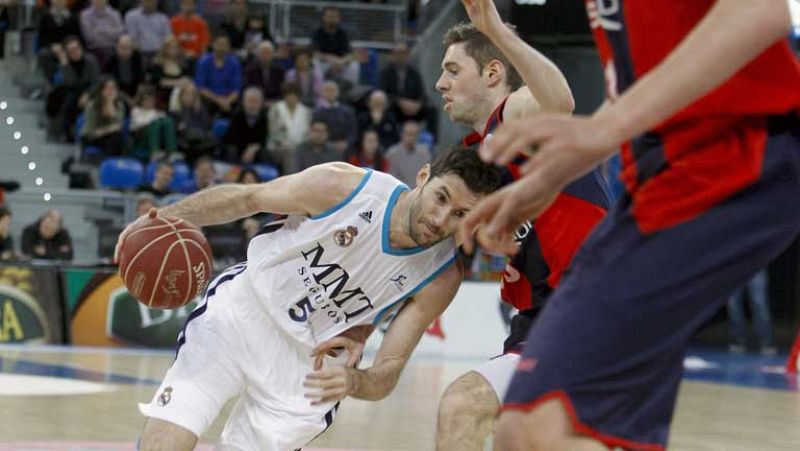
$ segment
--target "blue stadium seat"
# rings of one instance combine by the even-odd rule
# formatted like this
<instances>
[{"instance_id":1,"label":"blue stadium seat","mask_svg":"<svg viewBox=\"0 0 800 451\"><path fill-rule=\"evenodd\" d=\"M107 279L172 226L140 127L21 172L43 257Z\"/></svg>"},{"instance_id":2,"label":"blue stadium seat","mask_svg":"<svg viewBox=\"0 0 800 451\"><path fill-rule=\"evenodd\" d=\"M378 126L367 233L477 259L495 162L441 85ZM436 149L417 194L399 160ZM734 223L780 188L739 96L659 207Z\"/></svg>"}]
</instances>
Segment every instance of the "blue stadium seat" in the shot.
<instances>
[{"instance_id":1,"label":"blue stadium seat","mask_svg":"<svg viewBox=\"0 0 800 451\"><path fill-rule=\"evenodd\" d=\"M172 166L174 170L173 177L170 187L171 190L178 192L183 192L188 184L192 183L193 176L191 169L185 161L175 161Z\"/></svg>"},{"instance_id":2,"label":"blue stadium seat","mask_svg":"<svg viewBox=\"0 0 800 451\"><path fill-rule=\"evenodd\" d=\"M100 166L100 185L105 188L131 189L135 189L142 183L144 175L144 170L143 166L138 160L131 158L108 158L103 161Z\"/></svg>"},{"instance_id":3,"label":"blue stadium seat","mask_svg":"<svg viewBox=\"0 0 800 451\"><path fill-rule=\"evenodd\" d=\"M434 145L434 138L433 134L428 131L424 130L425 131L421 131L418 140L419 143L427 146L429 149L433 149Z\"/></svg>"},{"instance_id":4,"label":"blue stadium seat","mask_svg":"<svg viewBox=\"0 0 800 451\"><path fill-rule=\"evenodd\" d=\"M187 184L190 183L193 177L190 166L184 161L176 161L172 163L173 171L174 169L172 181L170 185L170 190L177 192L183 192L185 189ZM157 162L149 162L145 171L145 183L150 183L154 180L156 168L157 168L158 164Z\"/></svg>"},{"instance_id":5,"label":"blue stadium seat","mask_svg":"<svg viewBox=\"0 0 800 451\"><path fill-rule=\"evenodd\" d=\"M267 182L277 178L280 174L278 170L275 166L269 164L263 163L257 163L245 168L253 169L258 175L262 182Z\"/></svg>"},{"instance_id":6,"label":"blue stadium seat","mask_svg":"<svg viewBox=\"0 0 800 451\"><path fill-rule=\"evenodd\" d=\"M217 140L221 142L227 132L229 127L230 121L226 119L215 119L212 126L212 131L213 135Z\"/></svg>"}]
</instances>

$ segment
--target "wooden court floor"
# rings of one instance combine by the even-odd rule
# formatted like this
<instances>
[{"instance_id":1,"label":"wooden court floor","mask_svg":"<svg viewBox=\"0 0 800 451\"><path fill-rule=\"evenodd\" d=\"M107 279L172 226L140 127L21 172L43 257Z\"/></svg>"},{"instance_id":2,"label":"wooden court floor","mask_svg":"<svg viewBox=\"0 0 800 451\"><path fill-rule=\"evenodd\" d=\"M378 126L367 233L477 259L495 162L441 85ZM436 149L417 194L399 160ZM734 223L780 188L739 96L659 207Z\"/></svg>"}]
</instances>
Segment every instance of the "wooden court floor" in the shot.
<instances>
[{"instance_id":1,"label":"wooden court floor","mask_svg":"<svg viewBox=\"0 0 800 451\"><path fill-rule=\"evenodd\" d=\"M135 350L113 350L60 347L0 346L0 451L21 450L132 450L143 420L136 407L137 403L149 400L172 359L172 353ZM680 395L669 449L693 451L722 450L800 450L800 395L797 378L782 373L781 357L732 356L721 352L701 351L686 360L686 375ZM305 450L315 451L372 450L433 450L437 398L450 381L479 362L470 360L448 361L432 356L420 356L412 360L394 393L381 402L345 401L332 428ZM224 422L219 419L202 439L201 449L210 449Z\"/></svg>"}]
</instances>

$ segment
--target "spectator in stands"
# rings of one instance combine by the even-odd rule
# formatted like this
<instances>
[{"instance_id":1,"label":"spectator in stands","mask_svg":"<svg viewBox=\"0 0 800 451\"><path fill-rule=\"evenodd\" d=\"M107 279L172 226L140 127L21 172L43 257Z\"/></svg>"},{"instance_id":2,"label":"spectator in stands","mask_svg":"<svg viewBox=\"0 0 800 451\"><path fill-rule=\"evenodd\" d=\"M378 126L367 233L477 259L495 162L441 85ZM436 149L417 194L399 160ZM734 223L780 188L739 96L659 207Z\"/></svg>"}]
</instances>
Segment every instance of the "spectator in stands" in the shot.
<instances>
[{"instance_id":1,"label":"spectator in stands","mask_svg":"<svg viewBox=\"0 0 800 451\"><path fill-rule=\"evenodd\" d=\"M101 149L101 155L85 155L90 162L99 163L98 158L110 156L118 156L124 153L125 145L123 133L123 128L125 117L125 107L119 96L119 92L115 81L108 77L98 85L92 98L85 110L85 122L81 132L83 148L92 147Z\"/></svg>"},{"instance_id":2,"label":"spectator in stands","mask_svg":"<svg viewBox=\"0 0 800 451\"><path fill-rule=\"evenodd\" d=\"M177 126L179 147L184 154L188 163L191 164L200 156L211 154L216 146L216 142L212 132L212 122L207 110L202 101L192 80L185 79L175 88L177 100L170 110L177 118Z\"/></svg>"},{"instance_id":3,"label":"spectator in stands","mask_svg":"<svg viewBox=\"0 0 800 451\"><path fill-rule=\"evenodd\" d=\"M177 156L177 136L174 121L171 117L156 108L156 92L154 86L147 84L142 84L139 89L134 106L131 111L131 120L130 129L134 139L133 152L134 156L144 161L151 161L157 159L171 159Z\"/></svg>"},{"instance_id":4,"label":"spectator in stands","mask_svg":"<svg viewBox=\"0 0 800 451\"><path fill-rule=\"evenodd\" d=\"M157 9L158 4L158 0L140 0L140 6L128 12L125 16L125 28L132 38L136 47L143 57L146 67L149 67L154 57L160 50L164 42L172 33L170 26L169 18Z\"/></svg>"},{"instance_id":5,"label":"spectator in stands","mask_svg":"<svg viewBox=\"0 0 800 451\"><path fill-rule=\"evenodd\" d=\"M199 60L195 69L195 83L201 96L206 102L212 115L218 112L229 116L242 88L242 69L238 59L230 53L230 43L227 35L221 34L214 37L212 44L212 51L207 53Z\"/></svg>"},{"instance_id":6,"label":"spectator in stands","mask_svg":"<svg viewBox=\"0 0 800 451\"><path fill-rule=\"evenodd\" d=\"M178 42L187 55L193 58L198 58L204 54L211 40L208 25L204 19L199 15L195 13L195 0L180 0L180 12L171 18L170 23L173 35L177 38Z\"/></svg>"},{"instance_id":7,"label":"spectator in stands","mask_svg":"<svg viewBox=\"0 0 800 451\"><path fill-rule=\"evenodd\" d=\"M370 168L384 172L388 172L388 165L383 155L383 151L380 147L379 137L377 131L373 129L366 129L362 135L359 150L348 158L348 162L353 165L366 168Z\"/></svg>"},{"instance_id":8,"label":"spectator in stands","mask_svg":"<svg viewBox=\"0 0 800 451\"><path fill-rule=\"evenodd\" d=\"M59 61L59 70L61 81L53 92L48 96L46 108L48 116L53 119L52 123L55 127L50 132L57 137L64 134L73 140L73 126L80 112L89 101L91 89L100 81L101 76L99 64L93 55L85 53L79 39L75 36L69 36L64 39L61 49L57 49L56 57Z\"/></svg>"},{"instance_id":9,"label":"spectator in stands","mask_svg":"<svg viewBox=\"0 0 800 451\"><path fill-rule=\"evenodd\" d=\"M436 114L430 114L425 104L425 94L423 80L418 70L409 64L409 54L407 44L398 42L393 48L390 59L390 64L385 67L381 74L381 88L388 96L396 116L401 123L410 120L418 122L427 120ZM429 131L436 132L429 121L428 126Z\"/></svg>"},{"instance_id":10,"label":"spectator in stands","mask_svg":"<svg viewBox=\"0 0 800 451\"><path fill-rule=\"evenodd\" d=\"M83 10L80 15L80 28L88 50L96 56L103 68L113 53L119 38L124 33L124 28L120 14L117 10L108 5L108 0L92 0L91 6Z\"/></svg>"},{"instance_id":11,"label":"spectator in stands","mask_svg":"<svg viewBox=\"0 0 800 451\"><path fill-rule=\"evenodd\" d=\"M354 84L358 82L359 70L358 63L353 59L349 35L340 25L341 15L339 9L334 7L326 7L323 11L321 26L316 30L312 37L312 46L315 52L315 58L318 62L323 73L327 72L330 66L337 66L348 73L346 77Z\"/></svg>"},{"instance_id":12,"label":"spectator in stands","mask_svg":"<svg viewBox=\"0 0 800 451\"><path fill-rule=\"evenodd\" d=\"M160 50L154 58L153 64L150 70L150 78L155 85L157 90L157 103L161 109L166 109L172 90L177 87L182 78L190 77L192 73L192 68L177 40L174 36L169 36L163 43Z\"/></svg>"},{"instance_id":13,"label":"spectator in stands","mask_svg":"<svg viewBox=\"0 0 800 451\"><path fill-rule=\"evenodd\" d=\"M136 203L136 214L137 218L146 214L150 211L151 208L155 208L158 206L153 196L146 193L142 193L137 196Z\"/></svg>"},{"instance_id":14,"label":"spectator in stands","mask_svg":"<svg viewBox=\"0 0 800 451\"><path fill-rule=\"evenodd\" d=\"M16 256L10 231L12 215L11 211L4 207L0 207L0 261L14 259Z\"/></svg>"},{"instance_id":15,"label":"spectator in stands","mask_svg":"<svg viewBox=\"0 0 800 451\"><path fill-rule=\"evenodd\" d=\"M247 26L247 30L245 33L244 46L247 56L254 52L257 46L262 42L268 41L274 44L274 40L268 29L267 24L262 14L258 13L252 13L248 15ZM281 68L285 70L282 66Z\"/></svg>"},{"instance_id":16,"label":"spectator in stands","mask_svg":"<svg viewBox=\"0 0 800 451\"><path fill-rule=\"evenodd\" d=\"M257 184L262 182L258 174L254 169L250 168L245 168L240 171L237 179L237 183L244 184Z\"/></svg>"},{"instance_id":17,"label":"spectator in stands","mask_svg":"<svg viewBox=\"0 0 800 451\"><path fill-rule=\"evenodd\" d=\"M314 113L314 121L318 120L326 123L329 133L329 140L338 150L342 156L355 145L357 134L357 122L354 110L350 105L344 104L339 102L339 89L337 83L330 81L326 81L323 85L323 101Z\"/></svg>"},{"instance_id":18,"label":"spectator in stands","mask_svg":"<svg viewBox=\"0 0 800 451\"><path fill-rule=\"evenodd\" d=\"M308 135L308 140L298 146L294 153L293 160L289 173L299 172L309 167L324 163L339 161L343 161L343 154L334 146L328 142L328 125L322 120L316 119L312 121Z\"/></svg>"},{"instance_id":19,"label":"spectator in stands","mask_svg":"<svg viewBox=\"0 0 800 451\"><path fill-rule=\"evenodd\" d=\"M296 51L295 60L295 67L287 72L286 77L286 81L296 82L300 89L300 98L302 103L312 108L316 107L322 99L322 86L324 82L324 77L322 72L318 67L314 65L311 57L311 53L308 50L303 49Z\"/></svg>"},{"instance_id":20,"label":"spectator in stands","mask_svg":"<svg viewBox=\"0 0 800 451\"><path fill-rule=\"evenodd\" d=\"M121 35L117 44L115 53L109 60L105 70L105 73L113 77L118 85L122 99L126 102L129 107L133 106L135 97L139 87L145 80L144 65L141 56L134 46L134 42L130 35L125 34Z\"/></svg>"},{"instance_id":21,"label":"spectator in stands","mask_svg":"<svg viewBox=\"0 0 800 451\"><path fill-rule=\"evenodd\" d=\"M25 227L22 233L22 243L21 250L23 255L29 258L38 259L63 260L71 260L73 257L73 248L71 238L69 232L63 227L61 213L56 210L49 210L40 217L36 222Z\"/></svg>"},{"instance_id":22,"label":"spectator in stands","mask_svg":"<svg viewBox=\"0 0 800 451\"><path fill-rule=\"evenodd\" d=\"M249 49L247 47L247 40L249 28L249 15L246 0L231 0L228 6L226 18L220 26L221 30L229 37L231 47L236 55L244 62L249 58ZM259 32L261 35L262 39L273 40L262 21Z\"/></svg>"},{"instance_id":23,"label":"spectator in stands","mask_svg":"<svg viewBox=\"0 0 800 451\"><path fill-rule=\"evenodd\" d=\"M68 9L66 0L51 0L50 7L45 10L40 17L38 29L39 59L39 67L49 87L54 83L53 78L58 69L59 61L57 55L63 54L62 39L66 36L78 36L80 32L78 21L74 14Z\"/></svg>"},{"instance_id":24,"label":"spectator in stands","mask_svg":"<svg viewBox=\"0 0 800 451\"><path fill-rule=\"evenodd\" d=\"M267 147L273 162L277 163L283 173L291 166L294 152L298 145L305 140L309 129L312 117L312 110L300 102L300 90L298 84L291 82L284 82L282 87L283 99L270 107L268 116L269 132Z\"/></svg>"},{"instance_id":25,"label":"spectator in stands","mask_svg":"<svg viewBox=\"0 0 800 451\"><path fill-rule=\"evenodd\" d=\"M267 110L264 106L263 96L259 87L251 86L244 90L242 105L232 116L228 130L224 138L224 142L226 146L226 161L242 164L248 164L269 159L266 153L266 144L268 128Z\"/></svg>"},{"instance_id":26,"label":"spectator in stands","mask_svg":"<svg viewBox=\"0 0 800 451\"><path fill-rule=\"evenodd\" d=\"M216 185L216 173L213 161L210 157L201 157L196 161L194 169L193 191L199 191Z\"/></svg>"},{"instance_id":27,"label":"spectator in stands","mask_svg":"<svg viewBox=\"0 0 800 451\"><path fill-rule=\"evenodd\" d=\"M393 113L389 108L389 103L386 94L380 90L375 90L370 95L367 102L367 110L360 113L358 117L359 128L359 132L362 133L367 129L374 129L378 134L380 145L384 150L398 142L399 138L399 127L396 119Z\"/></svg>"},{"instance_id":28,"label":"spectator in stands","mask_svg":"<svg viewBox=\"0 0 800 451\"><path fill-rule=\"evenodd\" d=\"M156 168L153 181L149 184L143 184L136 190L139 192L147 192L152 194L157 197L162 197L172 193L170 186L172 182L174 171L173 167L167 162L160 162Z\"/></svg>"},{"instance_id":29,"label":"spectator in stands","mask_svg":"<svg viewBox=\"0 0 800 451\"><path fill-rule=\"evenodd\" d=\"M380 84L380 71L378 53L374 50L362 47L355 50L354 54L355 58L359 65L359 77L358 84L367 86L373 89L378 88Z\"/></svg>"},{"instance_id":30,"label":"spectator in stands","mask_svg":"<svg viewBox=\"0 0 800 451\"><path fill-rule=\"evenodd\" d=\"M244 76L244 84L246 87L253 86L260 87L267 107L281 98L281 86L285 77L285 73L283 69L274 65L272 61L274 52L274 45L269 41L263 41L256 47L255 56L248 64L245 69Z\"/></svg>"},{"instance_id":31,"label":"spectator in stands","mask_svg":"<svg viewBox=\"0 0 800 451\"><path fill-rule=\"evenodd\" d=\"M385 157L391 174L411 188L416 187L416 175L420 168L426 164L430 163L431 157L429 149L425 146L418 143L420 128L418 123L411 121L407 121L403 126L401 137L401 141L387 150Z\"/></svg>"}]
</instances>

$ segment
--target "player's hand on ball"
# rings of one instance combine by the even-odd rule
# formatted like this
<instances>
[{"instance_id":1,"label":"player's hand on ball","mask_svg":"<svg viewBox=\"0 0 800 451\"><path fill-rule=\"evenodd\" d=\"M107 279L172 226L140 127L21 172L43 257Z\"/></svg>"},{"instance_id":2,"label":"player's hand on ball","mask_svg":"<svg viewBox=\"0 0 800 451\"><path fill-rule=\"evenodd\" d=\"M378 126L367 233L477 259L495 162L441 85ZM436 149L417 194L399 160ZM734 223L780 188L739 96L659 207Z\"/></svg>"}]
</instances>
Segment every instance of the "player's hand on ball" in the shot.
<instances>
[{"instance_id":1,"label":"player's hand on ball","mask_svg":"<svg viewBox=\"0 0 800 451\"><path fill-rule=\"evenodd\" d=\"M148 213L148 214L140 216L140 217L126 227L120 234L116 243L113 261L117 265L119 262L120 254L122 246L126 237L130 234L132 230L136 229L140 224L148 219L152 219L156 218L158 214L158 210L155 208L151 208Z\"/></svg>"},{"instance_id":2,"label":"player's hand on ball","mask_svg":"<svg viewBox=\"0 0 800 451\"><path fill-rule=\"evenodd\" d=\"M349 368L354 368L362 357L365 344L349 337L340 335L319 344L312 350L311 356L315 358L314 365L314 370L318 371L322 368L325 355L334 357L338 356L340 350L344 350L348 352L348 358L345 366Z\"/></svg>"},{"instance_id":3,"label":"player's hand on ball","mask_svg":"<svg viewBox=\"0 0 800 451\"><path fill-rule=\"evenodd\" d=\"M355 391L355 369L346 367L341 365L333 365L314 372L307 375L303 384L306 389L305 397L311 400L311 405L317 405L339 401Z\"/></svg>"}]
</instances>

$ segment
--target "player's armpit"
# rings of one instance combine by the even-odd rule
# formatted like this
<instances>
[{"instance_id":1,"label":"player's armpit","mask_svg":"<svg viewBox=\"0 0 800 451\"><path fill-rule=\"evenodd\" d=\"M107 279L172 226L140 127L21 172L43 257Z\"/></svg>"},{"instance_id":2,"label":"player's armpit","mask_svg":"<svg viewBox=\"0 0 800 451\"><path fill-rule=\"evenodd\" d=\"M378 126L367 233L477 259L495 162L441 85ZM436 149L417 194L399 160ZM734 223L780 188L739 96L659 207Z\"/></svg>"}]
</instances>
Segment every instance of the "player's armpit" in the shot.
<instances>
[{"instance_id":1,"label":"player's armpit","mask_svg":"<svg viewBox=\"0 0 800 451\"><path fill-rule=\"evenodd\" d=\"M542 106L536 99L533 94L527 86L523 86L510 94L503 110L503 121L533 116L542 110Z\"/></svg>"}]
</instances>

